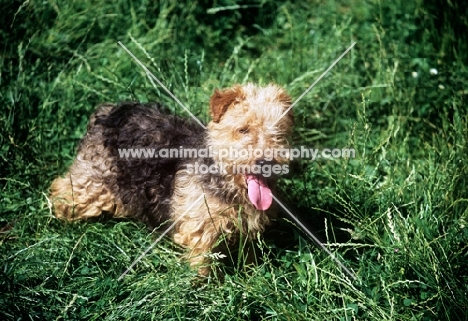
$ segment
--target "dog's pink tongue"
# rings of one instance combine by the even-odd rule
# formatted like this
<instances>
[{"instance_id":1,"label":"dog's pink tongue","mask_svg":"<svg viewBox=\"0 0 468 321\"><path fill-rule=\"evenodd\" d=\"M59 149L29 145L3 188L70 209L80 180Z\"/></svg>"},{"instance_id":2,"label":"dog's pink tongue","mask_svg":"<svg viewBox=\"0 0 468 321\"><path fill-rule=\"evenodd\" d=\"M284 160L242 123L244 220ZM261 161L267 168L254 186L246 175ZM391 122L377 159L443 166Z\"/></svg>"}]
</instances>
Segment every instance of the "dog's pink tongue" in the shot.
<instances>
[{"instance_id":1,"label":"dog's pink tongue","mask_svg":"<svg viewBox=\"0 0 468 321\"><path fill-rule=\"evenodd\" d=\"M261 211L267 210L271 206L272 202L272 197L270 188L265 184L265 182L254 175L246 175L246 177L248 188L248 195L250 200L258 210L263 210Z\"/></svg>"}]
</instances>

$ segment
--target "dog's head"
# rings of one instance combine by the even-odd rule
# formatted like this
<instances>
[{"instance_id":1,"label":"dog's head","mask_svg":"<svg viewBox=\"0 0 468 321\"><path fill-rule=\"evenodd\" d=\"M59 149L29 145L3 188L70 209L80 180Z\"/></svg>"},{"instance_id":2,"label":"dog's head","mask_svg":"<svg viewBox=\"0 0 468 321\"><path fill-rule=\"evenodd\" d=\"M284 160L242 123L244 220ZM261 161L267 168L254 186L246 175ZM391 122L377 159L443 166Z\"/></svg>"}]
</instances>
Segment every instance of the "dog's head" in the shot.
<instances>
[{"instance_id":1,"label":"dog's head","mask_svg":"<svg viewBox=\"0 0 468 321\"><path fill-rule=\"evenodd\" d=\"M248 189L249 198L256 207L261 210L267 209L271 203L271 192L269 186L274 176L288 173L290 139L293 123L293 115L290 109L291 103L291 97L281 87L272 84L262 87L251 84L238 85L222 90L216 90L210 99L210 111L212 119L208 126L208 145L212 148L215 161L229 175L233 175L236 183Z\"/></svg>"}]
</instances>

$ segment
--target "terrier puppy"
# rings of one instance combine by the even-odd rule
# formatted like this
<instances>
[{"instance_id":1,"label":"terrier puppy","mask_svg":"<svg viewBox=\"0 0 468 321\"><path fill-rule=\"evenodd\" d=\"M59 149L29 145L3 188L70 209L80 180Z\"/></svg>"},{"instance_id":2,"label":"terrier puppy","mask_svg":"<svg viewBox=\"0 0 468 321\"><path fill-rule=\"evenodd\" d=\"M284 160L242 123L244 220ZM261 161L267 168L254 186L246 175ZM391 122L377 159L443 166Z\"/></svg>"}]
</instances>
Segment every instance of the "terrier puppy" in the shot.
<instances>
[{"instance_id":1,"label":"terrier puppy","mask_svg":"<svg viewBox=\"0 0 468 321\"><path fill-rule=\"evenodd\" d=\"M187 257L190 263L202 275L207 275L210 270L207 255L222 235L229 241L235 241L241 233L252 239L265 228L275 214L272 206L272 190L277 174L287 173L289 139L293 123L292 111L281 117L291 104L291 99L283 89L276 85L261 87L250 84L215 91L210 100L211 121L205 129L195 122L172 115L161 105L129 102L116 105L102 104L91 117L86 134L79 144L77 157L64 177L57 178L52 183L50 196L56 216L68 220L84 219L106 214L115 217L135 217L154 229L169 220L176 222L172 232L173 241L188 249Z\"/></svg>"}]
</instances>

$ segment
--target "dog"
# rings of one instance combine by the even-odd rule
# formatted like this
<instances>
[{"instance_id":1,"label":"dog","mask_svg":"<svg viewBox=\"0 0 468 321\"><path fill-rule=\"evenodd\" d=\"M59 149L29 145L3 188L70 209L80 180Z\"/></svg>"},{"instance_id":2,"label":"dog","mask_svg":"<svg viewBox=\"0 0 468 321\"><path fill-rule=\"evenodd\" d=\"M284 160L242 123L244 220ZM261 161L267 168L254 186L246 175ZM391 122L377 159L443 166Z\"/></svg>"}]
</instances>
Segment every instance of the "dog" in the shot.
<instances>
[{"instance_id":1,"label":"dog","mask_svg":"<svg viewBox=\"0 0 468 321\"><path fill-rule=\"evenodd\" d=\"M186 258L201 276L210 274L209 254L222 235L230 243L238 239L241 234L252 240L265 228L276 215L275 206L271 206L273 189L278 175L287 172L289 160L287 153L277 153L289 149L292 128L294 121L291 107L291 99L284 89L274 84L261 87L250 83L214 91L210 101L210 121L206 129L196 122L173 115L161 104L130 102L100 105L90 119L86 134L79 143L77 156L66 175L57 178L52 182L50 197L55 214L59 219L72 220L84 219L106 215L113 217L131 217L141 220L151 228L155 228L168 221L175 223L171 233L174 242L187 249Z\"/></svg>"}]
</instances>

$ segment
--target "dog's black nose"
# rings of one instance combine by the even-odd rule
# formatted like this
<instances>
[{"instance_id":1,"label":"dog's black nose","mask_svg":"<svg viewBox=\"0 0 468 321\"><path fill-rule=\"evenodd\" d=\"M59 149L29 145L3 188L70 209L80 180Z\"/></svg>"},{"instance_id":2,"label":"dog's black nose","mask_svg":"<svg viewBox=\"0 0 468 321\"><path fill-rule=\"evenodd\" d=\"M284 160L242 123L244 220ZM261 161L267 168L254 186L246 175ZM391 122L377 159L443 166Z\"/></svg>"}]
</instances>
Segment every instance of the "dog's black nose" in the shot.
<instances>
[{"instance_id":1,"label":"dog's black nose","mask_svg":"<svg viewBox=\"0 0 468 321\"><path fill-rule=\"evenodd\" d=\"M256 165L262 166L267 165L274 165L275 163L276 162L272 159L273 160L259 159L257 160L256 161Z\"/></svg>"}]
</instances>

